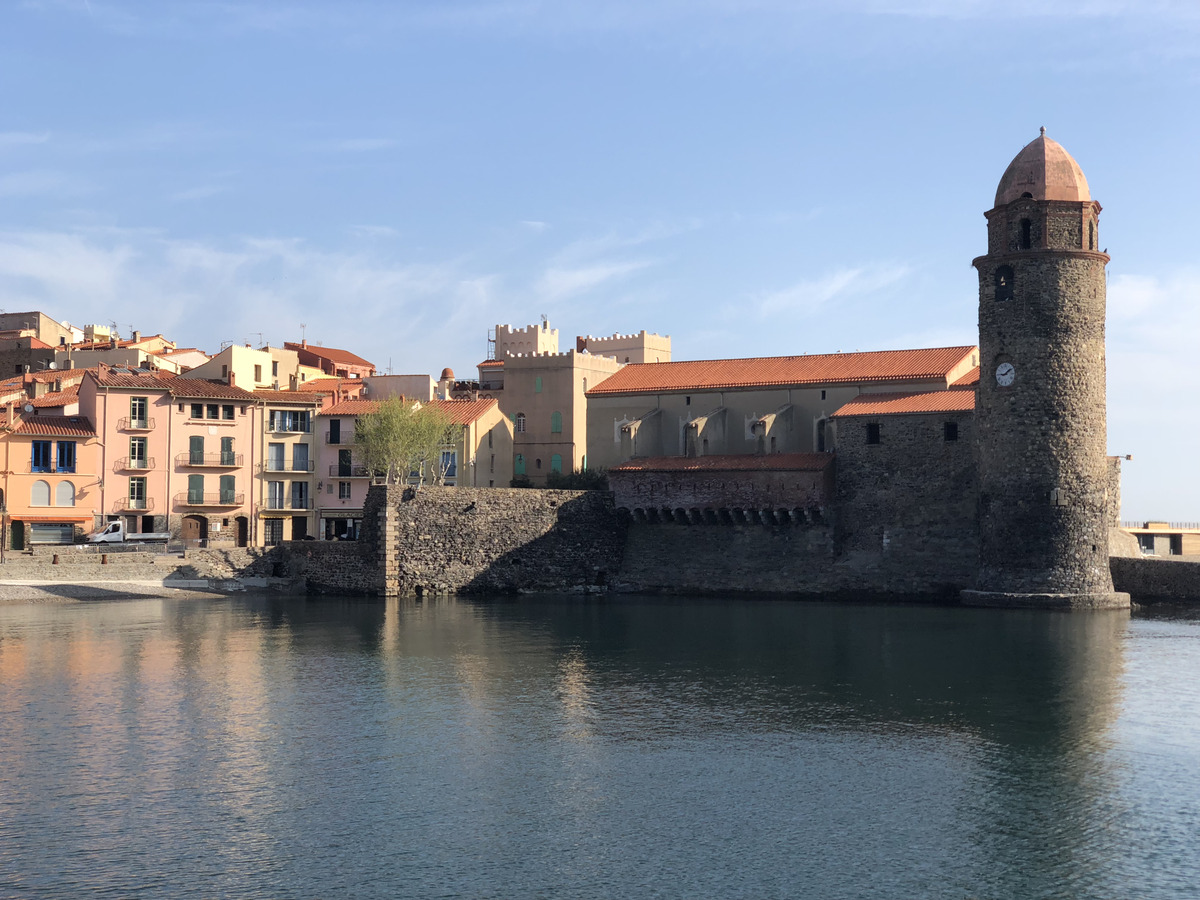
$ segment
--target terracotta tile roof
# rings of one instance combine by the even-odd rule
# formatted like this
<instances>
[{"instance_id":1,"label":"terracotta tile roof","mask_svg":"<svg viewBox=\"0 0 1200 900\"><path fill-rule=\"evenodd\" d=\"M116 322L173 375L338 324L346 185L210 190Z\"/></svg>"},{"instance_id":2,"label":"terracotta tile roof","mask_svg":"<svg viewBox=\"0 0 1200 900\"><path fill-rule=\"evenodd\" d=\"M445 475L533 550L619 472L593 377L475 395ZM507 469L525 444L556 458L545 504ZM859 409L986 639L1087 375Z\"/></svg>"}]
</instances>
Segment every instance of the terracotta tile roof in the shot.
<instances>
[{"instance_id":1,"label":"terracotta tile roof","mask_svg":"<svg viewBox=\"0 0 1200 900\"><path fill-rule=\"evenodd\" d=\"M374 364L349 351L329 347L310 345L304 346L300 343L290 342L284 342L284 349L307 352L317 357L354 366L364 366L374 369Z\"/></svg>"},{"instance_id":2,"label":"terracotta tile roof","mask_svg":"<svg viewBox=\"0 0 1200 900\"><path fill-rule=\"evenodd\" d=\"M706 471L821 471L831 464L835 456L831 453L782 453L770 454L711 455L700 457L660 457L631 459L609 468L609 472L659 472Z\"/></svg>"},{"instance_id":3,"label":"terracotta tile roof","mask_svg":"<svg viewBox=\"0 0 1200 900\"><path fill-rule=\"evenodd\" d=\"M250 402L256 398L256 393L252 393L234 385L232 386L223 381L179 376L171 377L163 375L168 387L173 397L203 399L224 399Z\"/></svg>"},{"instance_id":4,"label":"terracotta tile roof","mask_svg":"<svg viewBox=\"0 0 1200 900\"><path fill-rule=\"evenodd\" d=\"M173 374L157 371L120 369L116 368L97 368L89 371L98 384L105 387L128 388L142 390L168 390L168 382L174 379Z\"/></svg>"},{"instance_id":5,"label":"terracotta tile roof","mask_svg":"<svg viewBox=\"0 0 1200 900\"><path fill-rule=\"evenodd\" d=\"M494 407L498 405L498 401L492 397L487 399L467 400L434 400L429 405L437 407L448 415L452 424L465 425L475 421Z\"/></svg>"},{"instance_id":6,"label":"terracotta tile roof","mask_svg":"<svg viewBox=\"0 0 1200 900\"><path fill-rule=\"evenodd\" d=\"M56 392L51 392L27 401L36 408L54 408L63 407L78 401L79 386L75 384Z\"/></svg>"},{"instance_id":7,"label":"terracotta tile roof","mask_svg":"<svg viewBox=\"0 0 1200 900\"><path fill-rule=\"evenodd\" d=\"M299 383L297 390L301 392L325 392L332 393L340 389L356 387L361 388L364 383L363 379L338 378L332 377L321 378Z\"/></svg>"},{"instance_id":8,"label":"terracotta tile roof","mask_svg":"<svg viewBox=\"0 0 1200 900\"><path fill-rule=\"evenodd\" d=\"M298 391L289 391L265 389L258 389L253 392L252 397L273 404L287 403L302 404L308 406L319 406L320 398L312 394Z\"/></svg>"},{"instance_id":9,"label":"terracotta tile roof","mask_svg":"<svg viewBox=\"0 0 1200 900\"><path fill-rule=\"evenodd\" d=\"M79 382L88 371L96 371L96 367L92 368L78 368L59 370L42 370L36 373L31 373L31 380L41 383L51 383L59 379L65 384L72 381Z\"/></svg>"},{"instance_id":10,"label":"terracotta tile roof","mask_svg":"<svg viewBox=\"0 0 1200 900\"><path fill-rule=\"evenodd\" d=\"M833 413L833 417L867 416L972 411L975 406L975 392L967 390L948 390L931 392L863 394L845 404Z\"/></svg>"},{"instance_id":11,"label":"terracotta tile roof","mask_svg":"<svg viewBox=\"0 0 1200 900\"><path fill-rule=\"evenodd\" d=\"M335 404L319 413L322 416L356 416L376 412L379 407L379 401L369 400L356 400L345 400Z\"/></svg>"},{"instance_id":12,"label":"terracotta tile roof","mask_svg":"<svg viewBox=\"0 0 1200 900\"><path fill-rule=\"evenodd\" d=\"M66 417L55 416L51 417L24 418L12 433L19 435L48 436L67 436L86 437L95 436L96 432L87 418L75 416Z\"/></svg>"},{"instance_id":13,"label":"terracotta tile roof","mask_svg":"<svg viewBox=\"0 0 1200 900\"><path fill-rule=\"evenodd\" d=\"M504 364L503 360L497 359L489 359L478 364L477 368L481 368L502 367Z\"/></svg>"},{"instance_id":14,"label":"terracotta tile roof","mask_svg":"<svg viewBox=\"0 0 1200 900\"><path fill-rule=\"evenodd\" d=\"M951 387L959 388L960 387L971 387L979 385L980 375L980 367L976 366L971 370L957 380L952 383Z\"/></svg>"},{"instance_id":15,"label":"terracotta tile roof","mask_svg":"<svg viewBox=\"0 0 1200 900\"><path fill-rule=\"evenodd\" d=\"M971 346L742 359L684 361L627 365L587 392L588 396L611 394L685 391L812 384L855 384L885 381L910 381L943 379L977 348Z\"/></svg>"},{"instance_id":16,"label":"terracotta tile roof","mask_svg":"<svg viewBox=\"0 0 1200 900\"><path fill-rule=\"evenodd\" d=\"M30 338L30 349L53 349L53 345L36 338Z\"/></svg>"}]
</instances>

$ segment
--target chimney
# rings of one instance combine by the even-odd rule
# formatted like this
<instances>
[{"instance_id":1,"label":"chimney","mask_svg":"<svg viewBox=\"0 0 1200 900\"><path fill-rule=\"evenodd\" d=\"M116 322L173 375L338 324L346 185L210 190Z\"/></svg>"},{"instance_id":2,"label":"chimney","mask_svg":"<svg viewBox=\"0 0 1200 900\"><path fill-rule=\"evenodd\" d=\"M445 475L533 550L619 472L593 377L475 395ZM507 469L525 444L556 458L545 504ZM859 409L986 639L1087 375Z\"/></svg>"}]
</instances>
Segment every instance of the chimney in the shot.
<instances>
[{"instance_id":1,"label":"chimney","mask_svg":"<svg viewBox=\"0 0 1200 900\"><path fill-rule=\"evenodd\" d=\"M235 386L235 373L231 368L228 373L228 386Z\"/></svg>"},{"instance_id":2,"label":"chimney","mask_svg":"<svg viewBox=\"0 0 1200 900\"><path fill-rule=\"evenodd\" d=\"M298 390L298 377L294 374L289 377L289 390L295 391Z\"/></svg>"},{"instance_id":3,"label":"chimney","mask_svg":"<svg viewBox=\"0 0 1200 900\"><path fill-rule=\"evenodd\" d=\"M118 337L115 331L110 336L110 349L115 349L118 345Z\"/></svg>"},{"instance_id":4,"label":"chimney","mask_svg":"<svg viewBox=\"0 0 1200 900\"><path fill-rule=\"evenodd\" d=\"M301 348L303 349L307 349L308 347L307 340L303 337L301 343Z\"/></svg>"},{"instance_id":5,"label":"chimney","mask_svg":"<svg viewBox=\"0 0 1200 900\"><path fill-rule=\"evenodd\" d=\"M141 340L140 330L134 330L132 333L132 339L135 343Z\"/></svg>"}]
</instances>

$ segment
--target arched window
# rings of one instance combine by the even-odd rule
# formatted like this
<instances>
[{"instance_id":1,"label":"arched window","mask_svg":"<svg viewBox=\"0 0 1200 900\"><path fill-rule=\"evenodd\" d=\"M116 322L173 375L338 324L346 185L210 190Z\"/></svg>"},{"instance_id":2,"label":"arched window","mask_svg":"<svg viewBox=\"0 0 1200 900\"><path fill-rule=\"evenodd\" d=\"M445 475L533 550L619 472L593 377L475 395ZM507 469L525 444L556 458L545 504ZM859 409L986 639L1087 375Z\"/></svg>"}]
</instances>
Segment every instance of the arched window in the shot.
<instances>
[{"instance_id":1,"label":"arched window","mask_svg":"<svg viewBox=\"0 0 1200 900\"><path fill-rule=\"evenodd\" d=\"M535 469L540 470L542 466L542 462L540 458L536 458L535 461Z\"/></svg>"},{"instance_id":2,"label":"arched window","mask_svg":"<svg viewBox=\"0 0 1200 900\"><path fill-rule=\"evenodd\" d=\"M43 480L38 480L33 483L31 491L31 506L49 506L51 495L49 483Z\"/></svg>"},{"instance_id":3,"label":"arched window","mask_svg":"<svg viewBox=\"0 0 1200 900\"><path fill-rule=\"evenodd\" d=\"M560 412L554 411L551 415L550 429L552 433L562 433L562 416Z\"/></svg>"},{"instance_id":4,"label":"arched window","mask_svg":"<svg viewBox=\"0 0 1200 900\"><path fill-rule=\"evenodd\" d=\"M562 473L562 458L560 454L553 454L550 463L550 472Z\"/></svg>"},{"instance_id":5,"label":"arched window","mask_svg":"<svg viewBox=\"0 0 1200 900\"><path fill-rule=\"evenodd\" d=\"M514 458L514 474L520 476L526 474L526 466L523 454L516 454Z\"/></svg>"},{"instance_id":6,"label":"arched window","mask_svg":"<svg viewBox=\"0 0 1200 900\"><path fill-rule=\"evenodd\" d=\"M526 417L524 413L517 413L514 421L515 425L515 433L526 433Z\"/></svg>"},{"instance_id":7,"label":"arched window","mask_svg":"<svg viewBox=\"0 0 1200 900\"><path fill-rule=\"evenodd\" d=\"M998 301L1006 301L1012 299L1013 295L1013 281L1014 277L1012 268L1005 265L997 268L994 275L995 287L995 299Z\"/></svg>"},{"instance_id":8,"label":"arched window","mask_svg":"<svg viewBox=\"0 0 1200 900\"><path fill-rule=\"evenodd\" d=\"M73 507L75 504L75 486L69 481L63 481L58 484L55 489L55 505L61 507Z\"/></svg>"},{"instance_id":9,"label":"arched window","mask_svg":"<svg viewBox=\"0 0 1200 900\"><path fill-rule=\"evenodd\" d=\"M1019 249L1032 249L1032 222L1028 219L1022 219L1020 222L1020 226Z\"/></svg>"}]
</instances>

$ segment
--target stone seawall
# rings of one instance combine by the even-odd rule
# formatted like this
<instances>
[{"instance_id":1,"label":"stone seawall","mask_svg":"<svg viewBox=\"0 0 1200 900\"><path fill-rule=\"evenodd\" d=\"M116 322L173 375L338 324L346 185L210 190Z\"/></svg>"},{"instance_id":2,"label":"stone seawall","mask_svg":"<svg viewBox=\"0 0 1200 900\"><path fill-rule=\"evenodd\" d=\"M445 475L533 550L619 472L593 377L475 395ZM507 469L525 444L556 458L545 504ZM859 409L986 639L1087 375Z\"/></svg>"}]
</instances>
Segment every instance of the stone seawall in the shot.
<instances>
[{"instance_id":1,"label":"stone seawall","mask_svg":"<svg viewBox=\"0 0 1200 900\"><path fill-rule=\"evenodd\" d=\"M1188 561L1145 558L1113 558L1109 559L1115 590L1130 594L1134 602L1200 602L1200 561Z\"/></svg>"},{"instance_id":2,"label":"stone seawall","mask_svg":"<svg viewBox=\"0 0 1200 900\"><path fill-rule=\"evenodd\" d=\"M403 595L601 589L618 574L623 544L623 525L618 521L610 493L529 489L478 489L453 487L414 491L389 488L380 527L383 541L382 553L386 593ZM372 495L381 496L382 488L372 488Z\"/></svg>"}]
</instances>

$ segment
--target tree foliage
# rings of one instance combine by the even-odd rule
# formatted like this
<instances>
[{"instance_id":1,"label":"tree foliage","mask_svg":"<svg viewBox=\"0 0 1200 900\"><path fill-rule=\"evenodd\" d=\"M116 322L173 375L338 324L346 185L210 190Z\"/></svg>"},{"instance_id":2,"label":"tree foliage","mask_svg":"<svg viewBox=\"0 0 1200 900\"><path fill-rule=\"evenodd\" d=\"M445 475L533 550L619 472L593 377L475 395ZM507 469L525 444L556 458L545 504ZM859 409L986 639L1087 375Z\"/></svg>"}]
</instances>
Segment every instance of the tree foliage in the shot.
<instances>
[{"instance_id":1,"label":"tree foliage","mask_svg":"<svg viewBox=\"0 0 1200 900\"><path fill-rule=\"evenodd\" d=\"M359 416L356 424L355 441L359 457L368 470L383 478L387 484L407 483L412 476L419 487L428 478L439 485L446 474L441 465L441 452L444 447L456 445L462 427L452 423L446 413L434 404L422 405L406 402L397 396L382 400L377 411Z\"/></svg>"}]
</instances>

